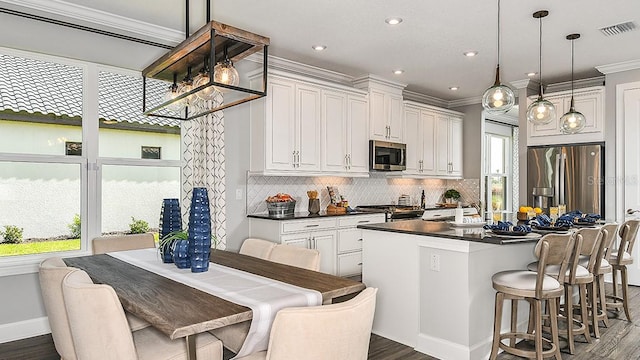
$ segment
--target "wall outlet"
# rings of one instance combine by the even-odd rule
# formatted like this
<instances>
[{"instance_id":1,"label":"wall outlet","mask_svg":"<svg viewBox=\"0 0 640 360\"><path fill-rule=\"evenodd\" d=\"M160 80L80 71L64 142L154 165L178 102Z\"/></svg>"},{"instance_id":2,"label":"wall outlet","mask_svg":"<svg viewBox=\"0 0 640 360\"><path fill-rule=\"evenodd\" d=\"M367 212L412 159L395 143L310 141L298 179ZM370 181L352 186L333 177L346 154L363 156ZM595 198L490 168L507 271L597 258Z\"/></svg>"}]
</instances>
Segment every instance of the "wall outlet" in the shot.
<instances>
[{"instance_id":1,"label":"wall outlet","mask_svg":"<svg viewBox=\"0 0 640 360\"><path fill-rule=\"evenodd\" d=\"M433 271L439 272L440 270L440 255L436 254L431 254L430 261L430 269Z\"/></svg>"},{"instance_id":2,"label":"wall outlet","mask_svg":"<svg viewBox=\"0 0 640 360\"><path fill-rule=\"evenodd\" d=\"M236 193L235 196L236 200L242 200L243 198L243 190L241 189L236 189Z\"/></svg>"}]
</instances>

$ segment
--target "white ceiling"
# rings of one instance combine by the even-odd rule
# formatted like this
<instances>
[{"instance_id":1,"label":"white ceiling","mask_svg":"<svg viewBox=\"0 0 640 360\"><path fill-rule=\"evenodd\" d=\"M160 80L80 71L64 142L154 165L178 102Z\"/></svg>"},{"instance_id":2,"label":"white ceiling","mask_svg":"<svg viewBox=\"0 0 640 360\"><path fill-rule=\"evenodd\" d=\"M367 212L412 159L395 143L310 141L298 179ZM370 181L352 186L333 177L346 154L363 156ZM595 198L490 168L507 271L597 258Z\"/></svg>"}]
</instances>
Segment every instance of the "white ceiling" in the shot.
<instances>
[{"instance_id":1,"label":"white ceiling","mask_svg":"<svg viewBox=\"0 0 640 360\"><path fill-rule=\"evenodd\" d=\"M456 0L440 1L414 0L325 0L321 1L287 0L212 0L212 19L272 38L269 54L354 76L370 73L408 85L407 89L446 100L454 100L480 96L493 82L496 62L497 0ZM575 42L575 66L577 79L600 75L594 67L640 59L640 29L608 38L598 28L633 20L640 27L640 0L502 0L502 79L504 83L525 79L527 72L538 70L538 22L531 13L544 8L551 14L543 20L543 83L552 83L570 80L570 43L564 36L577 32L583 36ZM166 50L136 44L48 24L0 13L0 45L85 59L140 70ZM174 38L184 31L185 2L179 0L65 0L71 3L175 30ZM0 0L0 6L91 25L90 21L83 21L32 9L34 4L47 3L66 4L59 0ZM191 32L205 24L205 0L191 0ZM384 20L393 16L401 17L405 21L394 27L387 25ZM327 45L327 50L318 53L310 48L315 44ZM468 50L477 50L480 56L468 58L461 54ZM400 77L391 73L397 67L406 71ZM451 86L459 86L457 93L447 89ZM172 43L165 37L164 41L154 38L157 42ZM109 28L116 32L124 30Z\"/></svg>"}]
</instances>

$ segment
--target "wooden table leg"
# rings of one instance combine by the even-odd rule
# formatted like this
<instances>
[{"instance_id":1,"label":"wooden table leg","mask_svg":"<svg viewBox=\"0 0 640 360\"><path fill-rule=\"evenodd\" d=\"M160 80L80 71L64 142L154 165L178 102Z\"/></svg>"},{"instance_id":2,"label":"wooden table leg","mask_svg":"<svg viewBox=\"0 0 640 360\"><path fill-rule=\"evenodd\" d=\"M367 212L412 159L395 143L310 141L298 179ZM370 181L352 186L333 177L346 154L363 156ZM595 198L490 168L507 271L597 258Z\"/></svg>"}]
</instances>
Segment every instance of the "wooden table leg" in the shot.
<instances>
[{"instance_id":1,"label":"wooden table leg","mask_svg":"<svg viewBox=\"0 0 640 360\"><path fill-rule=\"evenodd\" d=\"M196 346L195 341L197 334L192 334L194 335L189 335L185 338L187 349L187 359L190 360L196 360Z\"/></svg>"}]
</instances>

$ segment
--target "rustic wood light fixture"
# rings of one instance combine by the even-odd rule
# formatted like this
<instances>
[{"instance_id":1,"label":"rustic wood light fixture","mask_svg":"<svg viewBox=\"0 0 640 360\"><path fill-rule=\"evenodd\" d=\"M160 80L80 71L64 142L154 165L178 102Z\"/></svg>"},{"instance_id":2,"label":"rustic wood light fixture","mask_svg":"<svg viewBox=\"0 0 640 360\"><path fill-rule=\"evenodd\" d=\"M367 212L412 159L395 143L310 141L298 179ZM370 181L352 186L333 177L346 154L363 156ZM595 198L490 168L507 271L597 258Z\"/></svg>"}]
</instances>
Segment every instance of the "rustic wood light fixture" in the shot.
<instances>
[{"instance_id":1,"label":"rustic wood light fixture","mask_svg":"<svg viewBox=\"0 0 640 360\"><path fill-rule=\"evenodd\" d=\"M214 21L210 20L210 0L206 1L207 24L189 37L189 0L186 0L186 39L181 43L143 70L143 111L145 115L184 120L189 120L266 96L268 48L270 42L269 38ZM237 78L228 74L237 74L233 64L260 50L263 54L263 76L262 89L251 89L238 86ZM167 82L167 94L163 100L147 99L147 89L149 78ZM223 101L210 101L222 95ZM219 71L225 71L224 76L220 76ZM192 77L192 73L197 73L196 77Z\"/></svg>"}]
</instances>

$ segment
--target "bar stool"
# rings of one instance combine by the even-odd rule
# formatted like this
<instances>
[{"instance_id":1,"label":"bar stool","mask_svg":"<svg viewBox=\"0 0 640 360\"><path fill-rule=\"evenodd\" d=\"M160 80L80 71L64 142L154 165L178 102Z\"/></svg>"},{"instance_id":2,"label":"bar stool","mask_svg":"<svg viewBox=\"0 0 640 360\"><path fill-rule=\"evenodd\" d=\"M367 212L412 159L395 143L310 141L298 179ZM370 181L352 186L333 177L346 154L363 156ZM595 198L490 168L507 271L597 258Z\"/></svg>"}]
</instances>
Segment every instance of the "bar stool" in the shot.
<instances>
[{"instance_id":1,"label":"bar stool","mask_svg":"<svg viewBox=\"0 0 640 360\"><path fill-rule=\"evenodd\" d=\"M633 263L632 253L634 244L637 236L640 220L628 220L619 228L619 234L621 239L620 244L618 249L608 249L610 262L613 268L612 274L613 282L613 295L608 297L612 299L612 302L607 302L606 306L616 309L623 308L628 321L631 321L628 304L628 287L627 266ZM622 297L618 296L617 274L619 270L622 282Z\"/></svg>"},{"instance_id":2,"label":"bar stool","mask_svg":"<svg viewBox=\"0 0 640 360\"><path fill-rule=\"evenodd\" d=\"M618 225L614 223L610 223L602 226L600 229L602 239L596 257L596 263L593 270L595 290L590 296L592 309L591 310L595 316L595 322L592 318L592 325L594 328L594 336L599 339L599 322L603 321L605 327L609 327L609 323L606 308L605 275L612 272L612 268L607 257L607 249L611 248L612 244L616 237ZM590 258L582 255L579 260L579 266L588 267Z\"/></svg>"},{"instance_id":3,"label":"bar stool","mask_svg":"<svg viewBox=\"0 0 640 360\"><path fill-rule=\"evenodd\" d=\"M579 287L580 303L579 305L581 322L585 327L586 332L585 337L589 343L590 339L589 325L592 324L594 328L594 335L597 339L600 337L596 319L597 315L596 266L600 267L602 252L603 239L606 234L606 230L591 228L583 228L578 231L577 236L582 236L582 245L578 260L578 267L582 268L586 268L589 273L589 276L577 276L575 280Z\"/></svg>"},{"instance_id":4,"label":"bar stool","mask_svg":"<svg viewBox=\"0 0 640 360\"><path fill-rule=\"evenodd\" d=\"M545 357L555 356L556 360L561 360L559 345L557 321L557 300L563 294L564 286L564 279L574 241L572 234L561 235L555 234L549 234L539 240L535 249L535 253L538 258L538 272L523 270L502 271L492 276L493 287L496 291L493 341L490 359L495 360L500 349L517 356L541 359ZM517 332L517 300L524 300L529 301L534 312L530 317L534 322L534 334ZM501 334L502 312L505 299L512 301L511 312L511 331ZM549 320L551 329L551 341L542 337L542 302L547 302L550 310ZM535 351L531 351L515 348L516 339L534 340L535 346ZM558 266L558 278L544 274L545 270L551 266ZM550 349L544 350L543 343L550 345ZM503 339L510 339L509 345L502 342Z\"/></svg>"},{"instance_id":5,"label":"bar stool","mask_svg":"<svg viewBox=\"0 0 640 360\"><path fill-rule=\"evenodd\" d=\"M593 242L589 240L587 246L583 246L584 234L578 232L575 235L575 240L569 256L569 264L564 274L564 303L561 307L558 303L558 309L563 308L563 311L559 311L560 318L565 318L567 325L566 331L568 347L571 354L575 352L574 336L582 334L589 344L591 341L587 320L588 314L586 296L586 285L593 282L593 275L584 267L578 265L578 259L581 253L590 254L593 250ZM573 286L578 284L579 290L579 302L581 310L581 322L574 318L573 313L574 308L573 303ZM546 274L560 279L559 274L560 266L548 266L545 271ZM528 265L528 270L533 271L538 271L539 266L539 262L533 262Z\"/></svg>"}]
</instances>

